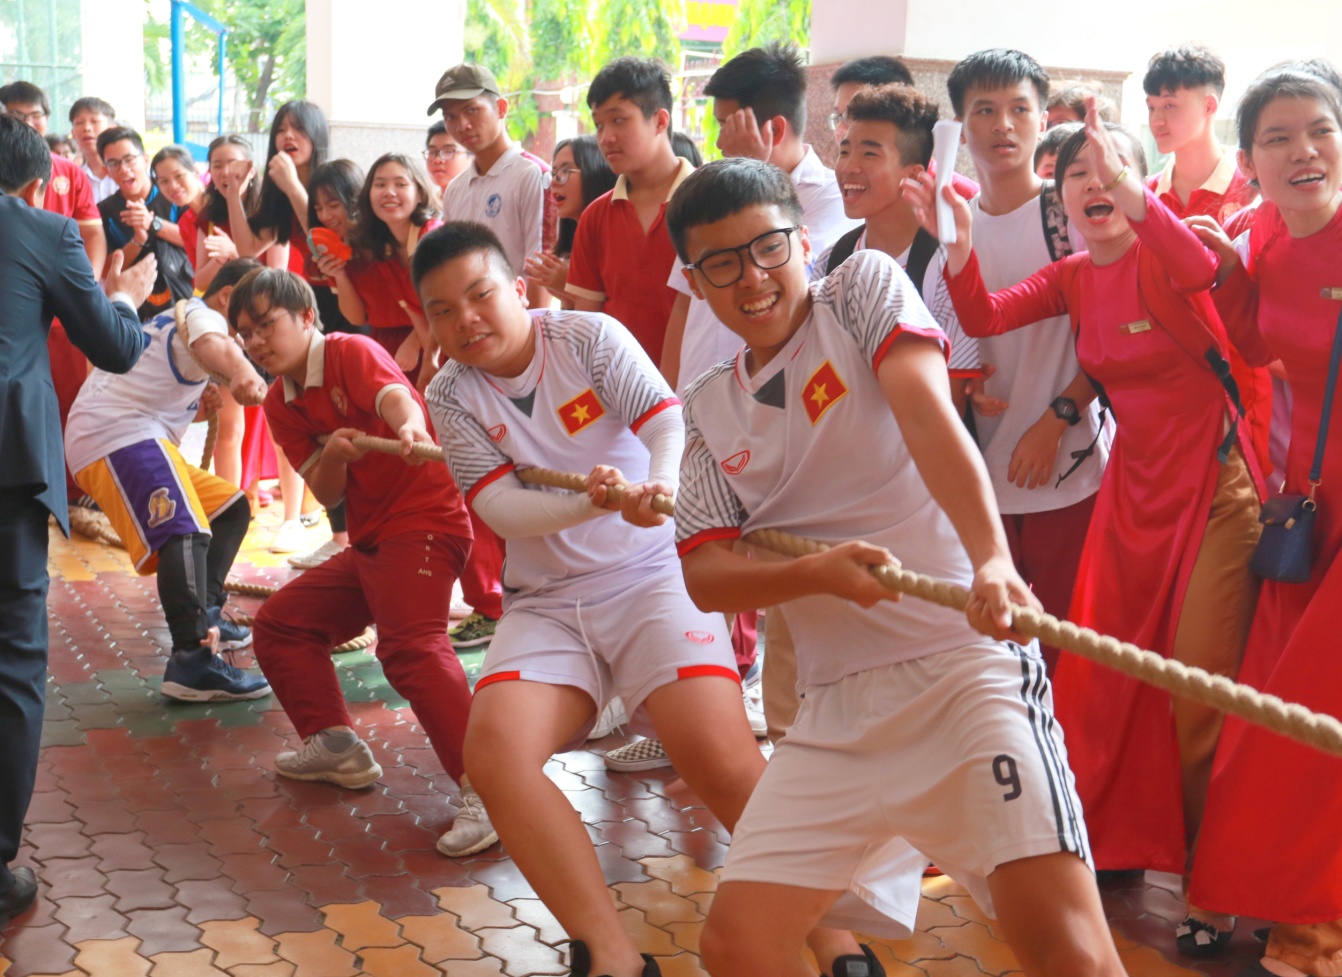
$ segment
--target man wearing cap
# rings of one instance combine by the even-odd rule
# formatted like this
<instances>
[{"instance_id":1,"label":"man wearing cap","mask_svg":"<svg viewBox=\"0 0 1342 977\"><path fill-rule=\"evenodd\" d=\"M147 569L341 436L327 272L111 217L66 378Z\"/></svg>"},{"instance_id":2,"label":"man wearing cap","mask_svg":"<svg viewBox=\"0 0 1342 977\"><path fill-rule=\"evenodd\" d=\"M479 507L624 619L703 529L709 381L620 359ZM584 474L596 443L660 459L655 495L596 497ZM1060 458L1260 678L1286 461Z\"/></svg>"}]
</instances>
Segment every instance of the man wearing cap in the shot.
<instances>
[{"instance_id":1,"label":"man wearing cap","mask_svg":"<svg viewBox=\"0 0 1342 977\"><path fill-rule=\"evenodd\" d=\"M453 180L443 193L444 219L474 221L488 226L503 243L513 274L522 275L526 257L542 249L547 174L508 137L505 121L509 106L494 75L482 65L467 62L449 69L438 82L428 114L441 110L448 133L474 157L470 167ZM533 308L548 306L550 297L540 285L528 278L528 298Z\"/></svg>"}]
</instances>

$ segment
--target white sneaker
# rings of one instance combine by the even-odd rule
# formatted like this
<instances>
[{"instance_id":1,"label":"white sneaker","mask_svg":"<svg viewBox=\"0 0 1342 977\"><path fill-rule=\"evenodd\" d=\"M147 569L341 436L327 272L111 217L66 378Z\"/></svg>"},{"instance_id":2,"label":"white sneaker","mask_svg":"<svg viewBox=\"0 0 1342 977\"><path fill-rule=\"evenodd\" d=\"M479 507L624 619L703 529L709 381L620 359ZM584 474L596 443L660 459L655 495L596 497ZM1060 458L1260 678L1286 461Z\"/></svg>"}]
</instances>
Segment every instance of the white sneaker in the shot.
<instances>
[{"instance_id":1,"label":"white sneaker","mask_svg":"<svg viewBox=\"0 0 1342 977\"><path fill-rule=\"evenodd\" d=\"M768 731L768 726L763 707L762 698L762 682L756 681L743 686L743 702L752 733L758 740L767 737Z\"/></svg>"},{"instance_id":2,"label":"white sneaker","mask_svg":"<svg viewBox=\"0 0 1342 977\"><path fill-rule=\"evenodd\" d=\"M460 810L450 829L439 838L436 847L441 854L456 858L475 854L497 843L499 838L490 821L482 801L474 788L467 783L461 786Z\"/></svg>"},{"instance_id":3,"label":"white sneaker","mask_svg":"<svg viewBox=\"0 0 1342 977\"><path fill-rule=\"evenodd\" d=\"M290 557L287 561L291 567L304 570L315 568L334 556L342 552L345 547L332 538L316 549L298 556Z\"/></svg>"},{"instance_id":4,"label":"white sneaker","mask_svg":"<svg viewBox=\"0 0 1342 977\"><path fill-rule=\"evenodd\" d=\"M299 520L289 520L281 523L276 531L271 543L268 548L269 552L277 554L299 552L305 550L308 545L306 531Z\"/></svg>"},{"instance_id":5,"label":"white sneaker","mask_svg":"<svg viewBox=\"0 0 1342 977\"><path fill-rule=\"evenodd\" d=\"M609 735L618 728L623 726L627 723L628 719L624 705L620 697L614 696L607 703L591 732L587 736L588 741L602 738Z\"/></svg>"},{"instance_id":6,"label":"white sneaker","mask_svg":"<svg viewBox=\"0 0 1342 977\"><path fill-rule=\"evenodd\" d=\"M608 751L605 755L605 764L609 769L619 772L637 772L673 766L660 740L648 738L640 740L614 750Z\"/></svg>"},{"instance_id":7,"label":"white sneaker","mask_svg":"<svg viewBox=\"0 0 1342 977\"><path fill-rule=\"evenodd\" d=\"M275 760L275 771L286 778L305 781L323 781L349 788L358 788L370 785L382 775L382 769L363 740L356 740L354 744L341 753L334 753L326 747L320 733L306 739L303 750L280 753Z\"/></svg>"}]
</instances>

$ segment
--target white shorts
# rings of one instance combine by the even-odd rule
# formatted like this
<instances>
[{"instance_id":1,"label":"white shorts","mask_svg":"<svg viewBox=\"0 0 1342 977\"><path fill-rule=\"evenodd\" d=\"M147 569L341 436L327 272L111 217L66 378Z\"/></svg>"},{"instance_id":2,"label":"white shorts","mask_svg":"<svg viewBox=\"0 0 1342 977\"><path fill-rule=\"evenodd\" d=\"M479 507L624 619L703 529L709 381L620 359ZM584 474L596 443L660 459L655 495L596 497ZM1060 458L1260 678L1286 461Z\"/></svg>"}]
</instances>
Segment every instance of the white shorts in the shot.
<instances>
[{"instance_id":1,"label":"white shorts","mask_svg":"<svg viewBox=\"0 0 1342 977\"><path fill-rule=\"evenodd\" d=\"M632 574L615 589L582 598L533 595L510 600L496 628L475 690L499 681L520 680L577 687L591 696L596 708L591 721L563 750L578 749L609 699L620 695L634 730L652 732L643 703L651 691L676 680L714 675L741 681L724 615L701 612L687 595L679 564L643 575Z\"/></svg>"},{"instance_id":2,"label":"white shorts","mask_svg":"<svg viewBox=\"0 0 1342 977\"><path fill-rule=\"evenodd\" d=\"M831 684L809 688L794 726L779 744L737 827L721 879L846 891L822 924L903 940L914 931L922 872L929 859L967 889L988 916L995 916L986 880L998 866L1018 859L1063 851L1075 853L1090 864L1088 839L1060 728L1052 715L1051 691L1036 644L1027 649L985 640L984 644L863 671Z\"/></svg>"}]
</instances>

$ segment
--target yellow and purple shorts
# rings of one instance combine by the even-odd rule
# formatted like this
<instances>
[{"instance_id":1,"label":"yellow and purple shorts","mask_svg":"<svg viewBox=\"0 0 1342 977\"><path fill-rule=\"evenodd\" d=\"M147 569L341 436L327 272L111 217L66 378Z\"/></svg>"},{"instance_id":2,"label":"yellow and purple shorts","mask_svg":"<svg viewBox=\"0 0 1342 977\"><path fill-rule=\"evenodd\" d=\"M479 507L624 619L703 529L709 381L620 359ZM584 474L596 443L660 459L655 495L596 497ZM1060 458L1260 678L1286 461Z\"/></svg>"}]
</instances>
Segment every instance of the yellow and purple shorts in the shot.
<instances>
[{"instance_id":1,"label":"yellow and purple shorts","mask_svg":"<svg viewBox=\"0 0 1342 977\"><path fill-rule=\"evenodd\" d=\"M158 550L172 537L195 533L210 533L210 519L244 496L236 486L185 461L171 441L150 438L114 451L75 474L78 486L93 497L125 544L135 567L142 576L156 572Z\"/></svg>"}]
</instances>

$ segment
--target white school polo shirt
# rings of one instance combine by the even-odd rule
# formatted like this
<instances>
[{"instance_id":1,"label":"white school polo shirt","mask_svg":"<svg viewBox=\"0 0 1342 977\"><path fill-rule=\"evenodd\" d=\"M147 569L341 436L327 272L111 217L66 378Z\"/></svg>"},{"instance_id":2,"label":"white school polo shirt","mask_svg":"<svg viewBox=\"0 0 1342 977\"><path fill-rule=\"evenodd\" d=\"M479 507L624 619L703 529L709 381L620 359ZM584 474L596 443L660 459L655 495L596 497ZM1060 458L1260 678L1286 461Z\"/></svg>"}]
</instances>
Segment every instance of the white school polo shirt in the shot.
<instances>
[{"instance_id":1,"label":"white school polo shirt","mask_svg":"<svg viewBox=\"0 0 1342 977\"><path fill-rule=\"evenodd\" d=\"M444 220L473 221L489 226L502 243L513 273L523 275L525 258L542 249L544 194L548 178L535 163L524 156L520 147L513 144L482 176L474 162L450 182L443 195L442 207Z\"/></svg>"}]
</instances>

